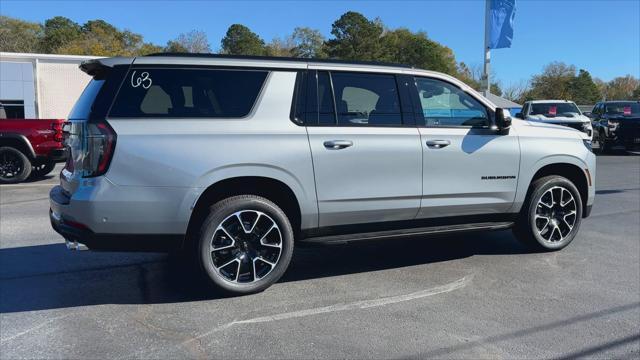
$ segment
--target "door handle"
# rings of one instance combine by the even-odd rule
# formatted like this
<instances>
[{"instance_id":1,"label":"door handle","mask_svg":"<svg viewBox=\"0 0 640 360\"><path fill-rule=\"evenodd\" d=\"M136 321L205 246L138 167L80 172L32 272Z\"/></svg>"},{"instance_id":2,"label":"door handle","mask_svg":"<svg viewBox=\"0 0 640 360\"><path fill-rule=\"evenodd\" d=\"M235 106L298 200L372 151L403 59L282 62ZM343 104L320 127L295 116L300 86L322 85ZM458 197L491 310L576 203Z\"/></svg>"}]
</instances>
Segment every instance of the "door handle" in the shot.
<instances>
[{"instance_id":1,"label":"door handle","mask_svg":"<svg viewBox=\"0 0 640 360\"><path fill-rule=\"evenodd\" d=\"M330 141L325 141L323 144L325 148L332 150L336 150L343 149L349 147L353 145L353 142L348 140L332 140Z\"/></svg>"},{"instance_id":2,"label":"door handle","mask_svg":"<svg viewBox=\"0 0 640 360\"><path fill-rule=\"evenodd\" d=\"M450 145L450 141L448 140L428 140L427 142L426 140L426 145L430 148L432 148L439 149L447 146Z\"/></svg>"}]
</instances>

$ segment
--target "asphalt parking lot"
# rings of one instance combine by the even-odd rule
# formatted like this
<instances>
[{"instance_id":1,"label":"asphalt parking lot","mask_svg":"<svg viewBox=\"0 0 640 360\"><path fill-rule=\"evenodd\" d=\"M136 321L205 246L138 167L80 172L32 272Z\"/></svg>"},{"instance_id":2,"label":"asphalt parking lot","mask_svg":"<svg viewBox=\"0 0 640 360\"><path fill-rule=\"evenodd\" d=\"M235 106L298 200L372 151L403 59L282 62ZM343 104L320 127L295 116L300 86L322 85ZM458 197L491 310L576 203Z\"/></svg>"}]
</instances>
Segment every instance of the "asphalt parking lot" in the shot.
<instances>
[{"instance_id":1,"label":"asphalt parking lot","mask_svg":"<svg viewBox=\"0 0 640 360\"><path fill-rule=\"evenodd\" d=\"M216 298L192 285L191 278L163 254L70 252L48 223L48 190L59 180L55 177L19 185L0 186L0 358L7 358L408 358L564 358L584 356L602 358L640 358L640 156L606 156L598 158L596 203L591 217L585 220L578 236L568 248L555 253L530 253L506 231L429 239L419 238L295 249L294 261L281 281L261 294L232 298Z\"/></svg>"}]
</instances>

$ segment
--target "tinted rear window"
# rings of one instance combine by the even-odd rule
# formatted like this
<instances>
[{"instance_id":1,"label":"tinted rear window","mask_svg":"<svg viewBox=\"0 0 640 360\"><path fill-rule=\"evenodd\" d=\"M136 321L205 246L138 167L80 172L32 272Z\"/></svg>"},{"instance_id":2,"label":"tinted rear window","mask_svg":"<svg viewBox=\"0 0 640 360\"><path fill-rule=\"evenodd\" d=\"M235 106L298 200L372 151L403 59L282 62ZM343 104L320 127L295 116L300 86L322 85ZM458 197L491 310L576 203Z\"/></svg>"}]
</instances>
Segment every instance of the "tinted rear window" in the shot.
<instances>
[{"instance_id":1,"label":"tinted rear window","mask_svg":"<svg viewBox=\"0 0 640 360\"><path fill-rule=\"evenodd\" d=\"M93 104L98 93L104 84L105 80L91 80L72 109L70 113L68 118L71 120L87 120L90 114Z\"/></svg>"},{"instance_id":2,"label":"tinted rear window","mask_svg":"<svg viewBox=\"0 0 640 360\"><path fill-rule=\"evenodd\" d=\"M620 115L627 116L634 115L632 116L640 115L640 103L636 102L617 102L611 103L606 104L606 113L610 115Z\"/></svg>"},{"instance_id":3,"label":"tinted rear window","mask_svg":"<svg viewBox=\"0 0 640 360\"><path fill-rule=\"evenodd\" d=\"M535 103L531 105L531 115L542 115L561 116L567 114L580 114L580 111L576 105L572 103Z\"/></svg>"},{"instance_id":4,"label":"tinted rear window","mask_svg":"<svg viewBox=\"0 0 640 360\"><path fill-rule=\"evenodd\" d=\"M335 93L336 105L338 116L338 123L353 125L398 125L402 123L399 98L394 75L377 74L347 73L337 72L331 74Z\"/></svg>"},{"instance_id":5,"label":"tinted rear window","mask_svg":"<svg viewBox=\"0 0 640 360\"><path fill-rule=\"evenodd\" d=\"M165 118L179 117L202 118L237 118L246 116L251 110L258 96L267 75L267 71L254 70L186 69L137 68L130 70L125 79L110 112L109 117L142 117Z\"/></svg>"}]
</instances>

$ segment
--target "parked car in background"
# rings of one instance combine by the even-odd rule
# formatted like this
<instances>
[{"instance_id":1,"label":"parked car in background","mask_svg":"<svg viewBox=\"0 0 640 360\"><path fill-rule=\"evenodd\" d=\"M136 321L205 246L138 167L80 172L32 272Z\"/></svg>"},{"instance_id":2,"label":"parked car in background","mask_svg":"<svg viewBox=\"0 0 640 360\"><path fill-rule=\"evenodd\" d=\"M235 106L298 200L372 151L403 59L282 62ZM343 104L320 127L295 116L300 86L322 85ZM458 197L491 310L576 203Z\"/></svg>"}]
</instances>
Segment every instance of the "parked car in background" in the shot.
<instances>
[{"instance_id":1,"label":"parked car in background","mask_svg":"<svg viewBox=\"0 0 640 360\"><path fill-rule=\"evenodd\" d=\"M616 150L640 150L640 101L607 101L597 103L589 115L593 121L595 136L601 151L605 153Z\"/></svg>"},{"instance_id":2,"label":"parked car in background","mask_svg":"<svg viewBox=\"0 0 640 360\"><path fill-rule=\"evenodd\" d=\"M63 128L64 120L58 119L7 119L4 110L0 108L0 183L4 184L21 182L30 177L41 177L46 175L54 169L56 162L65 161L65 147L63 141Z\"/></svg>"},{"instance_id":3,"label":"parked car in background","mask_svg":"<svg viewBox=\"0 0 640 360\"><path fill-rule=\"evenodd\" d=\"M590 137L593 137L593 130L590 118L582 114L578 107L574 102L565 100L537 100L525 102L521 111L515 115L518 118L529 121L534 121L569 127L585 133Z\"/></svg>"},{"instance_id":4,"label":"parked car in background","mask_svg":"<svg viewBox=\"0 0 640 360\"><path fill-rule=\"evenodd\" d=\"M183 249L217 288L239 295L263 290L279 279L288 267L295 242L342 242L410 236L513 228L517 238L536 249L547 251L565 248L576 236L582 219L588 216L595 198L596 159L590 148L590 136L570 129L517 120L459 80L445 74L406 67L316 60L171 54L128 58L100 59L83 63L80 68L93 78L71 112L68 143L71 153L57 186L50 191L50 218L53 228L64 237L71 250L82 244L97 250Z\"/></svg>"}]
</instances>

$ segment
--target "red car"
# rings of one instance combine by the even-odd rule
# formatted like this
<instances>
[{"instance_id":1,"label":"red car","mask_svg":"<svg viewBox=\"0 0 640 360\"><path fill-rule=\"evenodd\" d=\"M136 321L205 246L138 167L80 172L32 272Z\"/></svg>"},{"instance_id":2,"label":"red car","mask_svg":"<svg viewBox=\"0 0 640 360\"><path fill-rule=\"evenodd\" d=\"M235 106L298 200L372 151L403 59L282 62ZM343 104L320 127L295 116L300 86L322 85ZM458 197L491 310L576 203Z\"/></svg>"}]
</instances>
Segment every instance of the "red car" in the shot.
<instances>
[{"instance_id":1,"label":"red car","mask_svg":"<svg viewBox=\"0 0 640 360\"><path fill-rule=\"evenodd\" d=\"M35 177L43 177L54 169L56 162L65 161L66 153L64 144L63 127L65 120L59 119L4 119L2 109L0 106L0 183L4 184L22 182L30 176Z\"/></svg>"}]
</instances>

